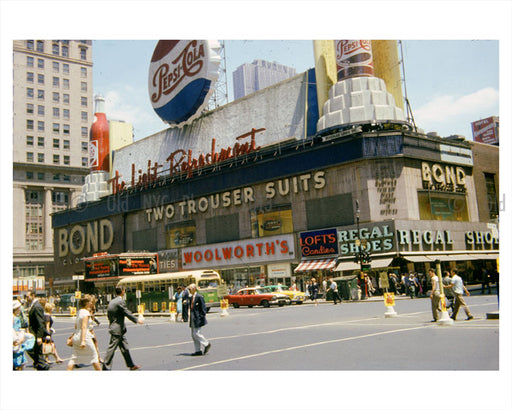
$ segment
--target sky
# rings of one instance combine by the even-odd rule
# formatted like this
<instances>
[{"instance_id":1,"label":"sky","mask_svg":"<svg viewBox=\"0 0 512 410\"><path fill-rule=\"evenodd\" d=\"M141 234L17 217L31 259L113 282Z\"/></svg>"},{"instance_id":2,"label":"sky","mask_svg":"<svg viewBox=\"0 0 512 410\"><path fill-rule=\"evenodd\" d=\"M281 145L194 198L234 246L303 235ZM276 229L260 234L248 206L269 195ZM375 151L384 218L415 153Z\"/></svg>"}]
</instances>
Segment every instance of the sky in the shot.
<instances>
[{"instance_id":1,"label":"sky","mask_svg":"<svg viewBox=\"0 0 512 410\"><path fill-rule=\"evenodd\" d=\"M492 116L499 116L499 40L402 40L403 62L405 73L405 84L408 99L417 126L427 132L435 131L442 136L458 134L472 140L471 122ZM153 134L167 128L153 110L148 95L148 77L150 60L157 40L127 40L115 41L95 40L93 44L93 73L94 93L105 95L107 116L112 119L123 120L133 124L136 140ZM298 74L314 67L313 40L273 40L225 40L225 50L228 96L228 102L233 101L233 72L238 66L259 59L275 62L295 68Z\"/></svg>"}]
</instances>

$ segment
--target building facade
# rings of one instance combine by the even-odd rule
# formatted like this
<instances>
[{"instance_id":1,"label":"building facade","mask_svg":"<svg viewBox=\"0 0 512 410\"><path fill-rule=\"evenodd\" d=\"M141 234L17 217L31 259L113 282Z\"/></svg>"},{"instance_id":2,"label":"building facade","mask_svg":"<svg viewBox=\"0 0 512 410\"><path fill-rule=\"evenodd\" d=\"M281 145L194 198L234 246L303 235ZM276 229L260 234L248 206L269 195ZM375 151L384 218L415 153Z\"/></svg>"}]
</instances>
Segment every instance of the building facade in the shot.
<instances>
[{"instance_id":1,"label":"building facade","mask_svg":"<svg viewBox=\"0 0 512 410\"><path fill-rule=\"evenodd\" d=\"M270 62L263 60L255 60L250 64L244 64L238 67L233 73L234 98L238 99L292 77L296 75L296 69L282 65L275 62Z\"/></svg>"},{"instance_id":2,"label":"building facade","mask_svg":"<svg viewBox=\"0 0 512 410\"><path fill-rule=\"evenodd\" d=\"M53 264L53 233L51 223L51 213L72 207L88 171L88 146L90 125L93 118L92 83L92 42L88 40L18 40L13 42L13 217L16 222L13 234L13 277L15 281L14 290L26 290L36 283L38 292L44 290L44 274L48 264Z\"/></svg>"}]
</instances>

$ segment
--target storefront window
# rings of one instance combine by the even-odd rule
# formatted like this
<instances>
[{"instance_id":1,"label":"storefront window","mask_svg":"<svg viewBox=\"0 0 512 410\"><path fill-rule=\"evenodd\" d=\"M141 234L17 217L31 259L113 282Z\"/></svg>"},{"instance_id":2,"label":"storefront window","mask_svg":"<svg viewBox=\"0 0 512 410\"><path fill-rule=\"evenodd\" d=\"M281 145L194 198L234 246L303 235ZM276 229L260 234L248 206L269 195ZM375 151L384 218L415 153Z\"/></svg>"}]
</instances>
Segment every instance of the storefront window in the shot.
<instances>
[{"instance_id":1,"label":"storefront window","mask_svg":"<svg viewBox=\"0 0 512 410\"><path fill-rule=\"evenodd\" d=\"M269 209L261 208L254 210L250 212L252 232L252 236L253 238L277 235L280 234L293 233L293 222L291 205L275 207Z\"/></svg>"},{"instance_id":2,"label":"storefront window","mask_svg":"<svg viewBox=\"0 0 512 410\"><path fill-rule=\"evenodd\" d=\"M420 220L462 221L469 221L466 197L464 194L445 193L429 192L418 192L418 196L420 215Z\"/></svg>"}]
</instances>

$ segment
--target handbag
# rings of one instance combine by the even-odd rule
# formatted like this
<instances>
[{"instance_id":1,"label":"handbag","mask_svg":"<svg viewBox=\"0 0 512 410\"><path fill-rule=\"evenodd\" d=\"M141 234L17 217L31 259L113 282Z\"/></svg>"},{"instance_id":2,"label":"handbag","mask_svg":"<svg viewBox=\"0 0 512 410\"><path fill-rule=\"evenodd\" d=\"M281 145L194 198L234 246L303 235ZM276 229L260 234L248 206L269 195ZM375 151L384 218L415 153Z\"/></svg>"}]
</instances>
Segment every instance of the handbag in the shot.
<instances>
[{"instance_id":1,"label":"handbag","mask_svg":"<svg viewBox=\"0 0 512 410\"><path fill-rule=\"evenodd\" d=\"M53 354L53 347L51 343L50 342L46 342L42 344L42 351L43 355Z\"/></svg>"},{"instance_id":2,"label":"handbag","mask_svg":"<svg viewBox=\"0 0 512 410\"><path fill-rule=\"evenodd\" d=\"M67 346L72 347L73 345L73 341L74 333L68 337L66 342Z\"/></svg>"}]
</instances>

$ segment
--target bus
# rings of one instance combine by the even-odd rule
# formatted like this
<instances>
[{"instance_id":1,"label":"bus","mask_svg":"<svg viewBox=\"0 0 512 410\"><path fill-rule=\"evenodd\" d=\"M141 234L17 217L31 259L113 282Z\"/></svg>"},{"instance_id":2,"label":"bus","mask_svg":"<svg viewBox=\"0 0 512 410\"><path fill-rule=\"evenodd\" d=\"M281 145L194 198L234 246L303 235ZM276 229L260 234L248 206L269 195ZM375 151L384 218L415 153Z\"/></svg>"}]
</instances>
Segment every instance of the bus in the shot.
<instances>
[{"instance_id":1,"label":"bus","mask_svg":"<svg viewBox=\"0 0 512 410\"><path fill-rule=\"evenodd\" d=\"M178 286L187 286L195 282L198 291L204 298L208 312L211 307L219 307L223 294L219 295L219 291L221 291L221 282L219 273L212 270L198 270L196 271L186 271L145 275L140 275L123 278L118 282L118 286L123 286L126 291L126 300L127 306L133 313L138 311L137 306L144 303L146 311L157 312L169 310L169 304L172 300Z\"/></svg>"}]
</instances>

